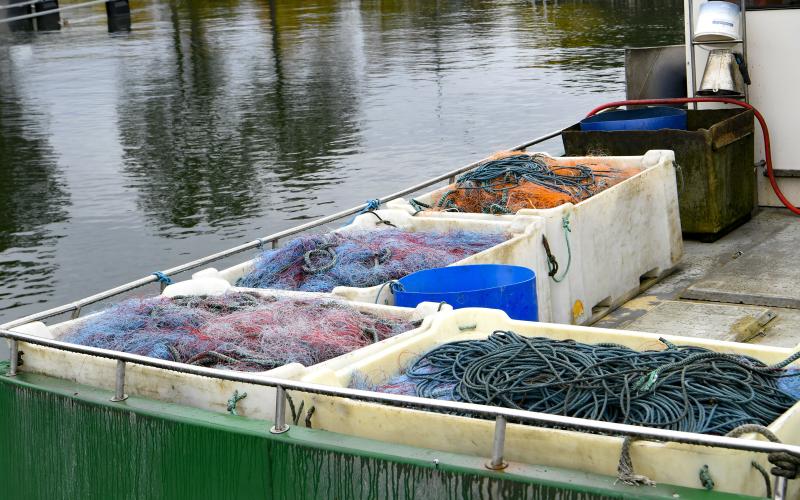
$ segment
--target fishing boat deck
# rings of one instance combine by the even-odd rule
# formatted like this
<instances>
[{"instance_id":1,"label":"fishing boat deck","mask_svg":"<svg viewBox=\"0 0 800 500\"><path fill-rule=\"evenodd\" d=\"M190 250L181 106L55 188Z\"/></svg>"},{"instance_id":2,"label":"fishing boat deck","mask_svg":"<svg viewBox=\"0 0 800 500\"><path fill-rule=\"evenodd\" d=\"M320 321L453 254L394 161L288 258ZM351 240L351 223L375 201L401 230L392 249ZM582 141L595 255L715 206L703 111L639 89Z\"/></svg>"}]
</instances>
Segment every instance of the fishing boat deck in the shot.
<instances>
[{"instance_id":1,"label":"fishing boat deck","mask_svg":"<svg viewBox=\"0 0 800 500\"><path fill-rule=\"evenodd\" d=\"M794 260L800 246L800 228L795 215L784 209L764 208L749 221L713 243L684 240L684 257L674 272L597 322L592 326L745 342L781 347L795 347L800 340L800 271Z\"/></svg>"}]
</instances>

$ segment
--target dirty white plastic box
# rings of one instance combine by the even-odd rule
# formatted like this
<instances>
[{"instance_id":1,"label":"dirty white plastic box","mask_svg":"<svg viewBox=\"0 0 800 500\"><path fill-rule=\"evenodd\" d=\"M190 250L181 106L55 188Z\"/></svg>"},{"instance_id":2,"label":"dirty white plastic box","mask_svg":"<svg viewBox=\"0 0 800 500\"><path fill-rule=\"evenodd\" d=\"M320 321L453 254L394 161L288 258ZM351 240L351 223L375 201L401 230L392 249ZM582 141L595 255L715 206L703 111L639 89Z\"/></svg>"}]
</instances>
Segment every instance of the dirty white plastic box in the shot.
<instances>
[{"instance_id":1,"label":"dirty white plastic box","mask_svg":"<svg viewBox=\"0 0 800 500\"><path fill-rule=\"evenodd\" d=\"M426 331L386 347L377 352L358 353L348 366L317 365L302 377L303 381L348 388L356 376L359 383L379 384L402 372L421 355L442 344L454 341L485 338L495 330L511 330L523 336L538 336L561 340L570 339L586 343L610 342L641 350L665 348L655 334L510 320L502 311L471 308L437 314ZM494 421L395 407L317 395L304 395L306 408L315 407L311 423L314 428L393 443L489 458L492 448ZM698 473L703 465L708 465L718 491L765 496L764 479L750 463L755 459L769 469L766 456L726 449L648 441L634 441L631 454L636 474L642 474L660 483L702 488ZM504 456L506 460L534 465L558 467L611 476L616 476L623 438L511 423L507 426ZM770 364L786 359L794 350L674 336L662 336L675 344L698 346L720 352L748 355ZM796 443L800 440L800 403L773 422L769 427L783 442ZM795 498L799 485L790 483L790 498ZM742 439L761 439L748 434ZM468 331L459 327L472 326Z\"/></svg>"},{"instance_id":2,"label":"dirty white plastic box","mask_svg":"<svg viewBox=\"0 0 800 500\"><path fill-rule=\"evenodd\" d=\"M238 415L262 419L273 419L275 406L275 388L215 379L129 363L126 367L125 390L128 394L219 412L227 412L227 402L235 391L248 393L237 405ZM114 390L116 360L69 352L21 342L18 349L24 353L23 364L19 367L20 371L51 376L98 388ZM430 323L430 316L440 308L439 304L423 303L414 309L362 303L347 303L358 310L380 316L399 317L413 322L422 321L417 328L363 348L363 352L367 353L425 331ZM220 295L228 291L254 291L265 296L336 300L327 294L262 290L238 289L221 280L207 279L188 281L169 286L164 291L165 296L198 295ZM40 321L12 329L18 332L54 339L58 339L73 327L96 314L48 326ZM309 369L298 363L292 363L261 373L266 376L290 379L296 379ZM349 364L352 352L327 361L326 366L341 368ZM452 309L447 305L443 310Z\"/></svg>"},{"instance_id":3,"label":"dirty white plastic box","mask_svg":"<svg viewBox=\"0 0 800 500\"><path fill-rule=\"evenodd\" d=\"M507 217L490 220L470 220L458 221L437 217L413 216L404 210L376 210L376 214L385 221L389 221L399 229L412 232L425 231L437 231L442 232L458 230L492 234L505 234L509 238L500 244L460 260L452 265L483 264L510 264L532 268L536 274L536 285L539 319L545 321L558 321L568 313L569 304L552 304L550 298L552 285L547 278L547 259L541 244L545 221L537 215ZM393 304L393 297L389 287L377 286L365 288L347 287L337 287L331 292L335 295L353 301L373 303ZM218 278L233 284L240 278L252 270L254 266L254 259L220 271L209 267L194 274L192 278ZM381 230L387 227L372 214L364 214L355 218L353 223L336 230L342 232L369 230Z\"/></svg>"},{"instance_id":4,"label":"dirty white plastic box","mask_svg":"<svg viewBox=\"0 0 800 500\"><path fill-rule=\"evenodd\" d=\"M522 210L513 215L461 214L428 211L414 215L415 211L404 199L388 203L388 209L375 211L380 217L407 231L434 231L465 230L492 233L503 232L511 236L506 242L452 264L507 264L527 267L535 270L540 321L573 324L589 324L638 293L644 283L652 282L669 272L680 261L682 245L672 151L651 151L642 156L628 157L603 157L602 162L612 167L642 167L642 172L576 205L569 203L552 209ZM389 287L376 286L368 288L336 287L333 293L349 300L392 304L393 300ZM196 273L194 277L217 277L233 283L253 269L254 260L219 271L211 267ZM353 223L336 231L342 232L367 229L379 230L386 228L372 213L355 217ZM560 264L559 278L570 264L566 275L559 283L548 276L547 256L542 241L544 234ZM569 232L565 233L563 225L565 218L569 221ZM419 200L429 201L430 193ZM578 163L579 158L566 159Z\"/></svg>"},{"instance_id":5,"label":"dirty white plastic box","mask_svg":"<svg viewBox=\"0 0 800 500\"><path fill-rule=\"evenodd\" d=\"M683 251L673 151L652 150L641 156L617 157L559 157L567 166L583 162L600 163L612 168L640 167L642 172L577 204L568 203L554 208L520 210L515 216L541 216L545 222L545 234L560 266L558 277L562 275L571 257L569 270L562 283L555 283L551 278L552 304L559 304L559 311L551 319L556 322L578 324L592 322L638 293L642 285L654 281L669 272L680 260ZM417 215L459 221L505 219L509 217L487 214L441 212L428 210ZM407 200L400 199L388 202L387 207L404 210L411 214L417 213ZM436 190L415 198L429 205L437 203ZM564 218L570 225L565 239ZM568 301L570 308L566 312L561 306Z\"/></svg>"}]
</instances>

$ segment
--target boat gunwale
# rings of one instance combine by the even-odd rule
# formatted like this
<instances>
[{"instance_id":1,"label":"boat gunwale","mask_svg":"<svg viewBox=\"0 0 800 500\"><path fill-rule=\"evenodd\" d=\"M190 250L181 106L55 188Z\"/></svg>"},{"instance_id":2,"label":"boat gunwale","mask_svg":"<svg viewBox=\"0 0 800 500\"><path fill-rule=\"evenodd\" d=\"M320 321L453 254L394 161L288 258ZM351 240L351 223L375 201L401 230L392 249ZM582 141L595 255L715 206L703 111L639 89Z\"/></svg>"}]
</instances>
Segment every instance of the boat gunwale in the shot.
<instances>
[{"instance_id":1,"label":"boat gunwale","mask_svg":"<svg viewBox=\"0 0 800 500\"><path fill-rule=\"evenodd\" d=\"M0 336L8 339L13 343L22 342L70 352L112 359L118 362L131 363L212 378L277 388L277 397L281 397L286 390L357 400L391 406L412 407L426 411L445 412L463 412L475 417L488 417L516 422L544 425L554 425L581 432L596 432L633 437L639 439L671 442L760 453L784 452L800 459L800 446L752 439L746 439L686 432L616 423L461 402L439 400L410 396L374 392L349 388L338 388L320 384L288 380L255 374L190 365L127 353L68 343L4 329L0 329ZM12 373L17 369L12 359Z\"/></svg>"}]
</instances>

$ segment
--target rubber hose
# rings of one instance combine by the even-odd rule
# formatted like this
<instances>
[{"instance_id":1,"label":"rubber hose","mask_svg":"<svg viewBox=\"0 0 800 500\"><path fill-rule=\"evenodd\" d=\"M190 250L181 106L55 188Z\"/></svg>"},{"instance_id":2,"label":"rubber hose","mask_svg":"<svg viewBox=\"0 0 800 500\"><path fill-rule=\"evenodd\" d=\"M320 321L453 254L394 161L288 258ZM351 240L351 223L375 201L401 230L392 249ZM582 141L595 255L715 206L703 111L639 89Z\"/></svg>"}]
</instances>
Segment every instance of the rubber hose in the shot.
<instances>
[{"instance_id":1,"label":"rubber hose","mask_svg":"<svg viewBox=\"0 0 800 500\"><path fill-rule=\"evenodd\" d=\"M775 178L772 163L770 142L768 128L766 122L760 112L754 107L748 103L731 98L713 97L696 97L692 98L673 98L617 101L604 104L592 110L586 117L592 116L605 109L633 105L668 105L694 103L722 103L736 105L753 111L755 116L761 127L764 140L767 174L770 183L773 190L783 205L795 214L800 215L800 209L792 204L785 196L780 189Z\"/></svg>"}]
</instances>

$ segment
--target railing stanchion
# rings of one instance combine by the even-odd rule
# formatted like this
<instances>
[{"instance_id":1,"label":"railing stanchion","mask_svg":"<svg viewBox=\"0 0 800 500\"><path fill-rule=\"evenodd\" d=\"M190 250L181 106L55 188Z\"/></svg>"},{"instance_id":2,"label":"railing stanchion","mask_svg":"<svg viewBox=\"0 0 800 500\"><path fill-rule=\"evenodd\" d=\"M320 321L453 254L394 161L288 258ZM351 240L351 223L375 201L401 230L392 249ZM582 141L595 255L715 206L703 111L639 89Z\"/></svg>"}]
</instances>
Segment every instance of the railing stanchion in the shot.
<instances>
[{"instance_id":1,"label":"railing stanchion","mask_svg":"<svg viewBox=\"0 0 800 500\"><path fill-rule=\"evenodd\" d=\"M285 389L281 386L277 386L276 389L275 414L275 421L274 426L270 428L270 432L274 434L279 434L287 432L290 429L285 420L286 400L286 394Z\"/></svg>"},{"instance_id":2,"label":"railing stanchion","mask_svg":"<svg viewBox=\"0 0 800 500\"><path fill-rule=\"evenodd\" d=\"M14 377L17 375L19 358L18 343L17 339L10 339L10 365L9 370L7 374L8 377Z\"/></svg>"},{"instance_id":3,"label":"railing stanchion","mask_svg":"<svg viewBox=\"0 0 800 500\"><path fill-rule=\"evenodd\" d=\"M503 460L506 429L506 417L499 415L496 418L495 424L494 437L491 460L486 465L487 468L493 470L500 470L505 469L509 464Z\"/></svg>"},{"instance_id":4,"label":"railing stanchion","mask_svg":"<svg viewBox=\"0 0 800 500\"><path fill-rule=\"evenodd\" d=\"M82 309L80 305L77 305L71 314L71 319L76 319L80 316L81 312L81 308Z\"/></svg>"},{"instance_id":5,"label":"railing stanchion","mask_svg":"<svg viewBox=\"0 0 800 500\"><path fill-rule=\"evenodd\" d=\"M780 476L776 476L773 489L773 500L787 500L788 478Z\"/></svg>"},{"instance_id":6,"label":"railing stanchion","mask_svg":"<svg viewBox=\"0 0 800 500\"><path fill-rule=\"evenodd\" d=\"M126 400L129 396L124 392L125 380L125 374L126 362L121 360L117 360L116 369L115 391L115 395L111 399L112 402L120 402Z\"/></svg>"}]
</instances>

